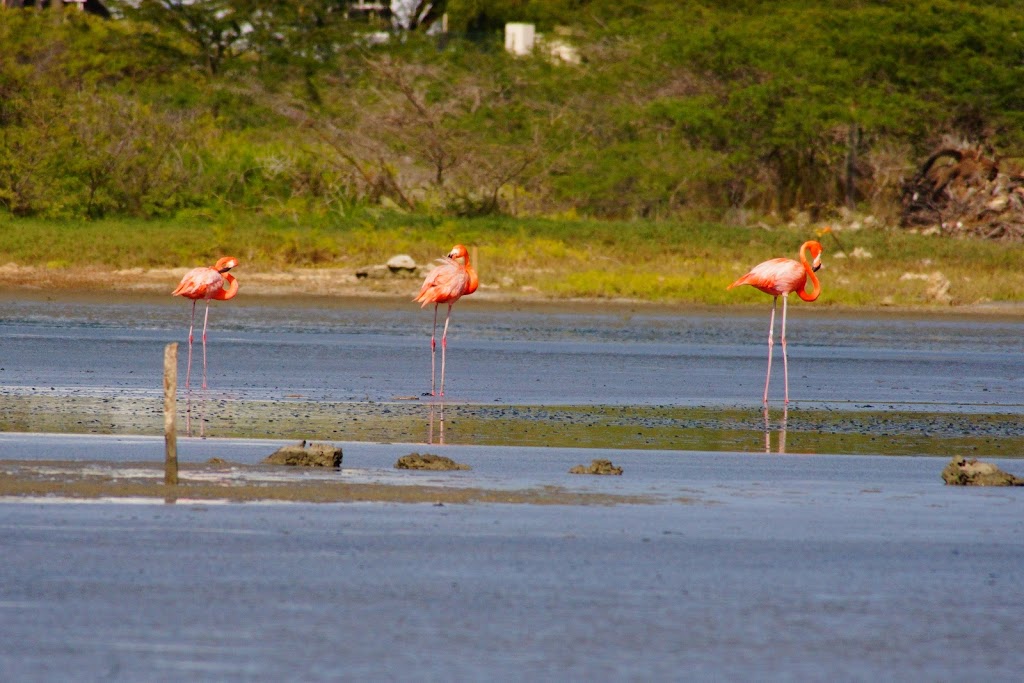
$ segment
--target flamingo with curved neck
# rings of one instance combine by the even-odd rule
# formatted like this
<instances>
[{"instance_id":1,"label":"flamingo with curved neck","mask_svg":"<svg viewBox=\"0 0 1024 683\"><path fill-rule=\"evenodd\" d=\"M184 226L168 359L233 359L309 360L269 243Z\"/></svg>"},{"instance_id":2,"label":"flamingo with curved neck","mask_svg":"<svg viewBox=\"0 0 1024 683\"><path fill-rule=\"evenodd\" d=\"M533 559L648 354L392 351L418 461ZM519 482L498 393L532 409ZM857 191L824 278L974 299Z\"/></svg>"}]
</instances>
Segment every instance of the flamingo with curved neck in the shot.
<instances>
[{"instance_id":1,"label":"flamingo with curved neck","mask_svg":"<svg viewBox=\"0 0 1024 683\"><path fill-rule=\"evenodd\" d=\"M778 298L783 297L783 308L781 334L781 343L783 351L785 386L785 404L789 404L788 381L788 367L786 329L788 295L794 291L804 301L812 302L818 298L821 292L820 283L815 273L821 266L822 245L818 242L812 240L803 243L799 250L799 261L786 258L776 258L765 261L757 265L746 274L729 285L727 289L742 285L750 285L774 297L770 321L768 341L768 365L762 404L767 407L773 348L774 324ZM806 288L809 280L811 287L810 291ZM811 261L806 257L809 250Z\"/></svg>"}]
</instances>

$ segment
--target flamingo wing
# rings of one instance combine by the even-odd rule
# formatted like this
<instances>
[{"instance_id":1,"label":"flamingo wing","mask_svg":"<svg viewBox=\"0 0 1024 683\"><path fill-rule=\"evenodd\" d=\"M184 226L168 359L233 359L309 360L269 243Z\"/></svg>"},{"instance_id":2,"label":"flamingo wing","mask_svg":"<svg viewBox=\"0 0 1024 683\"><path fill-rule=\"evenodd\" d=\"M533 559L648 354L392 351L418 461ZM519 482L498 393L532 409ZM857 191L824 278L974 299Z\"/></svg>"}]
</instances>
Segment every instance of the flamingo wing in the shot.
<instances>
[{"instance_id":1,"label":"flamingo wing","mask_svg":"<svg viewBox=\"0 0 1024 683\"><path fill-rule=\"evenodd\" d=\"M731 284L728 289L742 285L750 285L768 294L775 296L787 294L801 289L806 281L806 270L800 262L787 258L775 258L763 262L757 265L749 272Z\"/></svg>"},{"instance_id":2,"label":"flamingo wing","mask_svg":"<svg viewBox=\"0 0 1024 683\"><path fill-rule=\"evenodd\" d=\"M469 291L471 277L465 267L454 260L449 258L438 259L438 265L428 273L419 292L414 301L421 302L423 307L430 303L453 303Z\"/></svg>"},{"instance_id":3,"label":"flamingo wing","mask_svg":"<svg viewBox=\"0 0 1024 683\"><path fill-rule=\"evenodd\" d=\"M172 295L178 295L193 299L208 299L213 298L223 290L225 281L223 275L213 268L209 267L198 267L191 270L184 276Z\"/></svg>"}]
</instances>

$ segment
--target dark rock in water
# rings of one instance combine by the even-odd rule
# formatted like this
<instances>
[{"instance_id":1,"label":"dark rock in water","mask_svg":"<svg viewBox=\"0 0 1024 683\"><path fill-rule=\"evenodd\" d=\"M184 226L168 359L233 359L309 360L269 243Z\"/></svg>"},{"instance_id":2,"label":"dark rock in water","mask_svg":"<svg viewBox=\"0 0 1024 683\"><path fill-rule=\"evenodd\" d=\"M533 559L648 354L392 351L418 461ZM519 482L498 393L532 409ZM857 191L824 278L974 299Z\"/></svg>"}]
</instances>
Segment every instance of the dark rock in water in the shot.
<instances>
[{"instance_id":1,"label":"dark rock in water","mask_svg":"<svg viewBox=\"0 0 1024 683\"><path fill-rule=\"evenodd\" d=\"M968 460L962 456L954 456L942 472L942 477L947 485L1000 486L1024 486L1024 479L1015 476L1001 470L993 464L981 462L975 459Z\"/></svg>"},{"instance_id":2,"label":"dark rock in water","mask_svg":"<svg viewBox=\"0 0 1024 683\"><path fill-rule=\"evenodd\" d=\"M462 464L455 461L450 458L433 454L420 454L415 452L399 458L394 467L397 469L408 469L431 470L445 471L454 470L467 470L471 469L468 465Z\"/></svg>"},{"instance_id":3,"label":"dark rock in water","mask_svg":"<svg viewBox=\"0 0 1024 683\"><path fill-rule=\"evenodd\" d=\"M302 440L301 444L284 446L263 460L263 464L281 465L305 467L315 467L340 468L343 457L342 449L331 444L306 442Z\"/></svg>"},{"instance_id":4,"label":"dark rock in water","mask_svg":"<svg viewBox=\"0 0 1024 683\"><path fill-rule=\"evenodd\" d=\"M594 459L590 466L578 465L569 470L569 473L574 474L611 475L622 475L623 469L614 465L610 460L602 459Z\"/></svg>"},{"instance_id":5,"label":"dark rock in water","mask_svg":"<svg viewBox=\"0 0 1024 683\"><path fill-rule=\"evenodd\" d=\"M224 466L228 464L227 461L219 457L211 457L207 462L207 464L219 466Z\"/></svg>"}]
</instances>

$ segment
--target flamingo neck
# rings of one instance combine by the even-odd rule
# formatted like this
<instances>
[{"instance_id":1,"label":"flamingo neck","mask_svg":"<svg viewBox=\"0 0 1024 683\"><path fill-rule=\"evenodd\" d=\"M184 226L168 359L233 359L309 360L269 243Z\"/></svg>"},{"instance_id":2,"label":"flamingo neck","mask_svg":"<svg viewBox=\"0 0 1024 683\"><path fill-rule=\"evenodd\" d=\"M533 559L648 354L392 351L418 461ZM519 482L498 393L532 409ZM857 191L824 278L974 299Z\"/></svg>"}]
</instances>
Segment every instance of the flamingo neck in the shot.
<instances>
[{"instance_id":1,"label":"flamingo neck","mask_svg":"<svg viewBox=\"0 0 1024 683\"><path fill-rule=\"evenodd\" d=\"M467 263L466 269L469 279L465 294L471 294L477 290L479 283L476 271Z\"/></svg>"},{"instance_id":2,"label":"flamingo neck","mask_svg":"<svg viewBox=\"0 0 1024 683\"><path fill-rule=\"evenodd\" d=\"M228 300L233 298L237 294L239 285L237 280L233 275L226 273L222 275L227 284L224 288L213 297L213 299L222 300Z\"/></svg>"},{"instance_id":3,"label":"flamingo neck","mask_svg":"<svg viewBox=\"0 0 1024 683\"><path fill-rule=\"evenodd\" d=\"M820 283L816 275L807 258L806 253L810 243L805 243L801 246L800 253L800 260L807 277L803 287L797 290L797 294L802 300L810 302L814 301L819 297L821 290ZM811 290L807 291L807 285L808 281L811 285Z\"/></svg>"}]
</instances>

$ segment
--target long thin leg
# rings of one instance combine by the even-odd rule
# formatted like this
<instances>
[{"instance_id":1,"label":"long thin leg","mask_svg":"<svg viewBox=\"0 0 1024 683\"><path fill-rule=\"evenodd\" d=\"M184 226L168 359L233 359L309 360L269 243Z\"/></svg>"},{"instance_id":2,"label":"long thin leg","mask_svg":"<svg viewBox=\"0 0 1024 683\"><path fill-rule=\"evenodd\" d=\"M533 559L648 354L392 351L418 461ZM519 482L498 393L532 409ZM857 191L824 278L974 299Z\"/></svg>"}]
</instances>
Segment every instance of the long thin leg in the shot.
<instances>
[{"instance_id":1,"label":"long thin leg","mask_svg":"<svg viewBox=\"0 0 1024 683\"><path fill-rule=\"evenodd\" d=\"M763 405L767 406L768 402L768 393L772 360L772 355L774 343L773 339L774 335L774 323L778 297L776 296L773 301L773 306L770 319L770 323L768 339L768 358L766 380L763 398Z\"/></svg>"},{"instance_id":2,"label":"long thin leg","mask_svg":"<svg viewBox=\"0 0 1024 683\"><path fill-rule=\"evenodd\" d=\"M207 389L207 355L206 351L207 333L207 327L209 308L210 303L208 299L206 307L206 310L204 318L204 326L202 335L203 353L203 374L202 389Z\"/></svg>"},{"instance_id":3,"label":"long thin leg","mask_svg":"<svg viewBox=\"0 0 1024 683\"><path fill-rule=\"evenodd\" d=\"M192 313L188 338L188 355L186 377L185 387L186 393L186 434L191 437L191 404L190 381L190 373L192 357L193 334L196 300L193 299Z\"/></svg>"},{"instance_id":4,"label":"long thin leg","mask_svg":"<svg viewBox=\"0 0 1024 683\"><path fill-rule=\"evenodd\" d=\"M192 313L188 338L188 357L187 364L186 381L185 386L187 392L190 387L190 372L192 356L193 333L195 312L196 300L193 300Z\"/></svg>"},{"instance_id":5,"label":"long thin leg","mask_svg":"<svg viewBox=\"0 0 1024 683\"><path fill-rule=\"evenodd\" d=\"M788 300L788 294L783 294L783 308L781 334L781 344L783 353L784 365L785 390L784 397L784 402L787 406L789 402L788 391L788 363L787 352L786 329L787 308Z\"/></svg>"},{"instance_id":6,"label":"long thin leg","mask_svg":"<svg viewBox=\"0 0 1024 683\"><path fill-rule=\"evenodd\" d=\"M435 303L434 320L431 341L431 390L430 395L432 396L436 395L435 388L435 367L436 345L437 310L439 304Z\"/></svg>"},{"instance_id":7,"label":"long thin leg","mask_svg":"<svg viewBox=\"0 0 1024 683\"><path fill-rule=\"evenodd\" d=\"M452 308L452 304L449 302L442 338L442 356L441 373L440 396L444 396L445 368L446 359L447 333Z\"/></svg>"}]
</instances>

